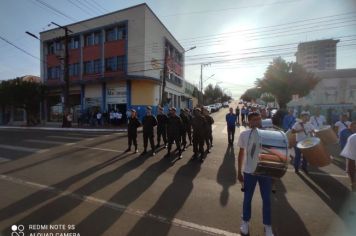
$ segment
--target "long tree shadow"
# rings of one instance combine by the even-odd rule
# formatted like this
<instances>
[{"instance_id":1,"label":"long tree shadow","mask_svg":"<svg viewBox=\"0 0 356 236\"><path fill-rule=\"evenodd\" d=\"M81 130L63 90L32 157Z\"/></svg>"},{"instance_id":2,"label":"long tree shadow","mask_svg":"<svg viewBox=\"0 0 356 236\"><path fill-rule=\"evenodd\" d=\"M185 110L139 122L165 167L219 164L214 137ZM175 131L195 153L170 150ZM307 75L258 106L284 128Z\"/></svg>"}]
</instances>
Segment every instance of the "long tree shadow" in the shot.
<instances>
[{"instance_id":1,"label":"long tree shadow","mask_svg":"<svg viewBox=\"0 0 356 236\"><path fill-rule=\"evenodd\" d=\"M342 219L351 235L356 235L356 196L346 187L333 177L329 175L325 172L319 169L318 173L322 175L311 174L307 176L299 175L300 177L315 193Z\"/></svg>"},{"instance_id":2,"label":"long tree shadow","mask_svg":"<svg viewBox=\"0 0 356 236\"><path fill-rule=\"evenodd\" d=\"M142 217L136 224L128 234L128 235L132 236L149 235L167 235L169 232L172 225L172 221L176 215L183 206L185 202L188 198L194 187L193 181L200 171L201 169L201 164L196 162L189 162L178 170L174 177L173 181L166 189L152 208L145 215L148 217Z\"/></svg>"},{"instance_id":3,"label":"long tree shadow","mask_svg":"<svg viewBox=\"0 0 356 236\"><path fill-rule=\"evenodd\" d=\"M287 191L282 181L276 181L275 184L277 189L278 189L277 193L271 196L272 212L273 230L276 236L286 236L284 235L293 236L306 236L311 235L306 228L304 223L301 218L298 214L293 208L288 201L287 196ZM290 223L286 225L286 219ZM291 228L290 225L291 224L296 227Z\"/></svg>"},{"instance_id":4,"label":"long tree shadow","mask_svg":"<svg viewBox=\"0 0 356 236\"><path fill-rule=\"evenodd\" d=\"M172 163L168 161L163 157L161 160L155 163L150 166L138 177L123 188L108 200L108 202L112 202L123 206L127 206L133 202L153 184L159 176L172 166ZM77 231L84 235L101 235L122 216L123 212L116 209L111 208L106 205L103 205L86 218L76 226ZM106 219L104 220L99 222L100 219Z\"/></svg>"},{"instance_id":5,"label":"long tree shadow","mask_svg":"<svg viewBox=\"0 0 356 236\"><path fill-rule=\"evenodd\" d=\"M20 171L26 169L52 161L63 157L64 156L71 154L71 155L78 152L85 151L81 149L75 150L71 149L57 153L52 157L50 158L35 162L27 165L10 170L2 173L3 174L5 175ZM119 136L121 137L117 137L110 139L101 141L90 144L92 147L97 146L104 143L118 139L121 139L125 137L126 136Z\"/></svg>"},{"instance_id":6,"label":"long tree shadow","mask_svg":"<svg viewBox=\"0 0 356 236\"><path fill-rule=\"evenodd\" d=\"M220 167L219 168L217 176L217 181L222 187L223 188L220 195L220 203L222 206L226 206L229 198L229 188L234 185L236 184L236 180L237 176L235 165L235 156L234 149L232 145L229 145L225 153L223 161Z\"/></svg>"},{"instance_id":7,"label":"long tree shadow","mask_svg":"<svg viewBox=\"0 0 356 236\"><path fill-rule=\"evenodd\" d=\"M75 198L66 196L66 195L60 197L40 208L34 211L14 224L30 225L31 224L49 224L55 220L66 214L83 202L83 195L88 196L98 191L119 179L127 173L137 168L148 159L143 156L138 156L138 157L129 161L115 169L101 175L96 178L78 189L72 193L72 196L78 196ZM45 195L49 198L53 197L57 197L61 190L62 189L56 189ZM68 185L69 181L67 179L67 182L63 183ZM10 227L5 228L10 230ZM90 174L87 171L86 174ZM83 178L81 174L80 178ZM35 199L32 196L31 199ZM26 202L30 202L27 199Z\"/></svg>"},{"instance_id":8,"label":"long tree shadow","mask_svg":"<svg viewBox=\"0 0 356 236\"><path fill-rule=\"evenodd\" d=\"M49 191L45 189L36 192L16 202L11 204L4 208L0 210L0 222L6 218L10 218L29 209L33 208L42 203L50 199L59 196L55 191ZM72 176L60 182L53 185L49 186L50 189L56 189L60 191L66 190L72 185L77 182L112 164L125 158L131 155L120 154L104 162L90 168L82 172Z\"/></svg>"}]
</instances>

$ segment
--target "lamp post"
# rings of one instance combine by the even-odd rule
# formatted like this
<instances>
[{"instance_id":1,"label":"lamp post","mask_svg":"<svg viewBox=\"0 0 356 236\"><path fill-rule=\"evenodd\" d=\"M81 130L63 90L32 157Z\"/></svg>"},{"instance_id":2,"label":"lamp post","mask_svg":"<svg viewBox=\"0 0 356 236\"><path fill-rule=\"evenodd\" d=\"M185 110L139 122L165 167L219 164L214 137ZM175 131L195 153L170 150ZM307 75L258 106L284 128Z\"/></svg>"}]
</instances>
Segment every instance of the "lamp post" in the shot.
<instances>
[{"instance_id":1,"label":"lamp post","mask_svg":"<svg viewBox=\"0 0 356 236\"><path fill-rule=\"evenodd\" d=\"M202 99L202 105L204 105L204 101L203 90L203 67L209 66L211 64L209 63L203 63L202 65L201 63L201 68L200 81L201 87L200 87Z\"/></svg>"}]
</instances>

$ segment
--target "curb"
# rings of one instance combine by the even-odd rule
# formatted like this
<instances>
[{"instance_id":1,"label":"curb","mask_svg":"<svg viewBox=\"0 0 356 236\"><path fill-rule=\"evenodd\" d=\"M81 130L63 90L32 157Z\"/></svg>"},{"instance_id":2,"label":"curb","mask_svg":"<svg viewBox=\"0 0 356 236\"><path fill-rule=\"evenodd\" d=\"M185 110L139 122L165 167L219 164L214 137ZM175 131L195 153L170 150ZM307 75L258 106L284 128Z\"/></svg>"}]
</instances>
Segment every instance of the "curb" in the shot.
<instances>
[{"instance_id":1,"label":"curb","mask_svg":"<svg viewBox=\"0 0 356 236\"><path fill-rule=\"evenodd\" d=\"M0 129L20 129L39 130L43 130L62 131L76 131L95 132L127 132L127 129L94 129L76 128L66 128L48 127L32 127L14 126L0 126Z\"/></svg>"}]
</instances>

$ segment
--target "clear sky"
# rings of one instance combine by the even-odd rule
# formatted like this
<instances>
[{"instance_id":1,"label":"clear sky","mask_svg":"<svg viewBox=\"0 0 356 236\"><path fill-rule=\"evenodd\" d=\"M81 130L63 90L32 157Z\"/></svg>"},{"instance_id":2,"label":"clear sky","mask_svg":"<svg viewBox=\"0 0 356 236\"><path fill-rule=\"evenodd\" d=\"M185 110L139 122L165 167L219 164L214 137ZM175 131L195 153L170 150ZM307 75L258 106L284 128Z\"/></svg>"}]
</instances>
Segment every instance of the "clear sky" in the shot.
<instances>
[{"instance_id":1,"label":"clear sky","mask_svg":"<svg viewBox=\"0 0 356 236\"><path fill-rule=\"evenodd\" d=\"M337 68L356 68L356 0L218 0L154 0L148 1L128 0L0 0L0 36L8 40L36 57L40 58L39 41L25 34L25 30L35 34L53 27L47 25L52 21L64 25L146 2L181 44L187 49L193 46L198 48L186 53L185 78L191 82L197 85L200 77L200 64L211 63L203 68L203 78L213 77L205 82L204 86L210 83L217 84L237 98L247 89L253 87L256 78L261 78L272 59L279 55L288 61L295 61L294 55L298 43L302 42L329 38L340 39L337 51ZM31 74L40 75L40 60L27 55L23 52L0 40L0 80ZM44 6L41 2L58 10L66 16L56 13Z\"/></svg>"}]
</instances>

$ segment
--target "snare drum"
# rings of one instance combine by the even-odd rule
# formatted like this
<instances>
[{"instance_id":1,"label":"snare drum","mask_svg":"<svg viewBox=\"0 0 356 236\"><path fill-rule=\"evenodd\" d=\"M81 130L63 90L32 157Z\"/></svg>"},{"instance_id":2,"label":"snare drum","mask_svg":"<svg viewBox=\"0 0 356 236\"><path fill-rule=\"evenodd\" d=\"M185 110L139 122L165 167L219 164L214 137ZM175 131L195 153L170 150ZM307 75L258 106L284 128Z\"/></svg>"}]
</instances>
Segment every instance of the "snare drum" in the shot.
<instances>
[{"instance_id":1,"label":"snare drum","mask_svg":"<svg viewBox=\"0 0 356 236\"><path fill-rule=\"evenodd\" d=\"M321 167L329 165L331 163L331 159L329 154L326 151L321 143L320 139L316 137L309 137L305 139L299 142L298 142L297 146L301 151L303 155L303 157L307 160L309 164L314 166Z\"/></svg>"},{"instance_id":2,"label":"snare drum","mask_svg":"<svg viewBox=\"0 0 356 236\"><path fill-rule=\"evenodd\" d=\"M318 130L315 130L316 135L323 143L324 144L328 145L329 144L334 144L338 143L338 139L335 133L331 127L331 126L327 125L329 126L325 126Z\"/></svg>"},{"instance_id":3,"label":"snare drum","mask_svg":"<svg viewBox=\"0 0 356 236\"><path fill-rule=\"evenodd\" d=\"M252 166L254 171L253 174L258 175L271 177L276 178L281 178L286 172L288 166L287 161L287 155L288 151L287 142L287 138L284 132L280 131L269 130L253 129L250 134L246 151L248 164Z\"/></svg>"}]
</instances>

